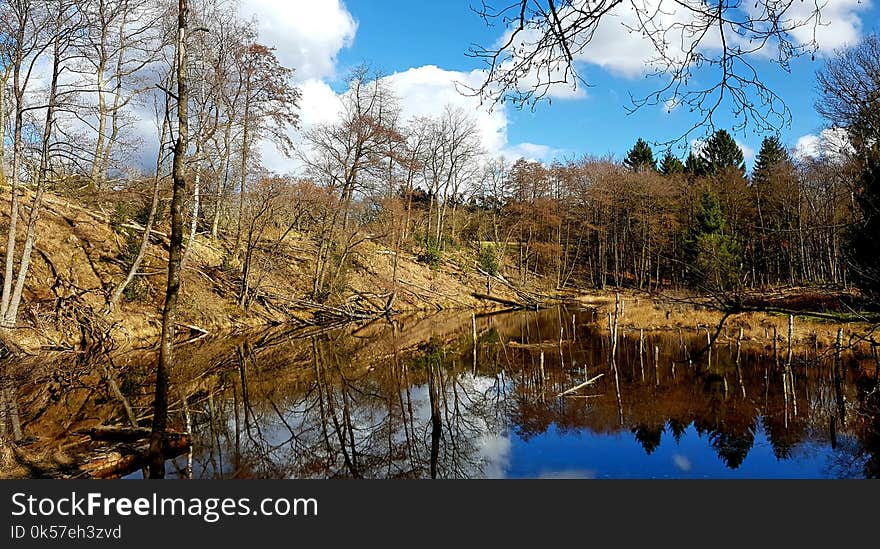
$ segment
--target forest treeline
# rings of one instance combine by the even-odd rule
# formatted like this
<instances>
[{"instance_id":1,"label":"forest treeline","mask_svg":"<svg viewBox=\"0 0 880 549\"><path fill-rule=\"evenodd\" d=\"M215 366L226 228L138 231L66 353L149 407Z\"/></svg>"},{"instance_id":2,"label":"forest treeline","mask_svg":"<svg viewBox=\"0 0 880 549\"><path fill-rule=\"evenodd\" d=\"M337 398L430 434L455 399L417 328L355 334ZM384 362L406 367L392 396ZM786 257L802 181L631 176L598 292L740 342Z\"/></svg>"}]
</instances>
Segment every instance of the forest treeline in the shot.
<instances>
[{"instance_id":1,"label":"forest treeline","mask_svg":"<svg viewBox=\"0 0 880 549\"><path fill-rule=\"evenodd\" d=\"M401 258L417 258L426 268L504 274L506 287L683 289L716 295L789 284L857 284L870 296L877 297L880 223L880 41L875 35L832 57L818 75L818 110L847 145L812 158L794 158L774 135L765 138L751 174L746 171L743 152L729 133L717 129L684 158L654 150L640 138L623 159L585 157L548 163L494 159L488 154L476 119L465 109L440 105L436 116L406 118L388 78L364 65L351 71L334 120L300 128L301 91L294 84L295 67L286 67L270 44L261 43L256 21L242 17L228 0L5 0L0 5L0 181L8 214L0 222L5 238L0 314L0 339L25 322L21 307L48 285L56 315L86 331L103 331L135 308L156 312L158 301L144 298L148 275L160 274L164 285L149 450L149 477L164 477L178 301L197 241L218 251L212 270L234 280L235 314L246 314L254 301L270 299L264 280L297 253L308 255L309 283L298 297L322 307L344 301L352 278L370 267L364 248L377 245L392 264L389 299L361 320L391 313ZM114 265L113 275L98 288L80 288L74 275L57 269L40 243L53 239L62 247L82 245L74 235L41 234L40 214L57 198L113 228L118 254L101 260ZM292 173L271 173L262 155L273 148L294 160ZM537 67L526 61L500 87L508 90ZM709 122L714 108L704 109L700 93L690 104ZM754 112L739 88L734 104L744 112ZM164 268L156 274L144 270L150 253ZM762 36L777 36L785 59L787 31ZM36 279L30 271L35 261L49 277ZM96 309L83 298L98 293L102 304ZM756 100L767 102L766 88L758 86ZM734 81L725 70L721 93ZM227 301L226 288L209 295ZM737 8L719 6L714 18Z\"/></svg>"},{"instance_id":2,"label":"forest treeline","mask_svg":"<svg viewBox=\"0 0 880 549\"><path fill-rule=\"evenodd\" d=\"M394 259L407 252L434 269L447 257L470 254L474 268L492 274L500 270L512 282L556 288L631 287L646 290L687 287L701 293L802 284L858 285L875 292L878 284L877 252L878 42L876 35L829 60L819 75L819 110L847 145L810 157L795 157L776 136L766 136L749 174L742 151L730 133L720 128L681 157L638 138L622 160L586 156L549 163L489 157L475 119L463 109L447 105L438 116L404 119L399 99L381 74L363 66L351 71L336 121L299 128L300 92L292 82L295 67L284 67L270 44L261 44L254 21L241 18L230 3L212 0L182 2L111 0L10 0L0 5L0 117L3 190L9 199L0 319L5 327L15 326L38 234L38 221L46 192L115 211L113 225L123 243L120 253L121 275L104 289L107 315L124 299L136 304L142 296L142 266L152 231L176 225L180 248L176 261L185 267L192 243L202 238L223 250L220 266L238 280L237 301L244 311L261 293L261 281L287 247L310 241L316 251L307 298L328 303L344 296L352 260L366 240L382 244ZM269 173L261 160L268 143L294 159L295 173Z\"/></svg>"}]
</instances>

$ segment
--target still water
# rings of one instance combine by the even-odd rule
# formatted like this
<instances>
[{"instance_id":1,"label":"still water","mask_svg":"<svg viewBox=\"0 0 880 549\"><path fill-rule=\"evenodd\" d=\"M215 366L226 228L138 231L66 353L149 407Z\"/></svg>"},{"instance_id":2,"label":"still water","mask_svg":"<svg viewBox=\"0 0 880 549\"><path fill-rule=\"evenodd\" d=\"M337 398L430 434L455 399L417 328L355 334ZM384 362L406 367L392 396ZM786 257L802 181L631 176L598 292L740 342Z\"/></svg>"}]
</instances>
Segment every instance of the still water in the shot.
<instances>
[{"instance_id":1,"label":"still water","mask_svg":"<svg viewBox=\"0 0 880 549\"><path fill-rule=\"evenodd\" d=\"M880 473L880 426L875 368L848 355L836 360L831 349L796 351L789 367L785 351L732 342L703 353L705 334L692 331L645 334L622 330L616 360L611 362L609 336L598 331L594 311L562 308L534 312L515 312L483 317L455 314L381 322L308 335L270 332L239 340L191 345L180 354L189 367L176 375L186 395L194 442L193 452L169 462L169 473L197 478L534 478L802 478L875 477ZM561 397L562 392L595 378L595 382ZM179 404L176 419L183 422Z\"/></svg>"}]
</instances>

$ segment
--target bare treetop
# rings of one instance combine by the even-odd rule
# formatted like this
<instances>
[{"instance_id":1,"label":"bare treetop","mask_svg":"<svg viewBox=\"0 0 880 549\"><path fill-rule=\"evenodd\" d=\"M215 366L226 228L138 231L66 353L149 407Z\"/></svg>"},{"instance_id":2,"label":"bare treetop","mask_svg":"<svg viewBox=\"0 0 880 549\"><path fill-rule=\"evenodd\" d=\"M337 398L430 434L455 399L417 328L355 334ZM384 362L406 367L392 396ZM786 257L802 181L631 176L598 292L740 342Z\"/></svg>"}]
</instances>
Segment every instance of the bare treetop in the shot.
<instances>
[{"instance_id":1,"label":"bare treetop","mask_svg":"<svg viewBox=\"0 0 880 549\"><path fill-rule=\"evenodd\" d=\"M816 29L829 23L821 17L827 0L581 0L483 0L481 6L475 10L489 26L500 26L506 29L501 39L489 47L473 46L468 54L485 62L487 73L483 83L470 91L493 104L509 101L519 107L530 106L550 96L561 86L573 89L590 85L582 73L582 64L593 54L606 54L590 49L598 30L609 25L620 24L620 33L638 33L650 53L645 60L645 73L658 79L656 88L646 95L632 98L631 112L647 105L665 104L671 108L686 108L698 115L698 121L681 138L700 128L713 129L715 111L727 102L737 120L737 129L752 125L759 130L776 129L789 123L792 116L783 99L765 83L756 64L760 60L770 60L788 72L791 59L817 52Z\"/></svg>"}]
</instances>

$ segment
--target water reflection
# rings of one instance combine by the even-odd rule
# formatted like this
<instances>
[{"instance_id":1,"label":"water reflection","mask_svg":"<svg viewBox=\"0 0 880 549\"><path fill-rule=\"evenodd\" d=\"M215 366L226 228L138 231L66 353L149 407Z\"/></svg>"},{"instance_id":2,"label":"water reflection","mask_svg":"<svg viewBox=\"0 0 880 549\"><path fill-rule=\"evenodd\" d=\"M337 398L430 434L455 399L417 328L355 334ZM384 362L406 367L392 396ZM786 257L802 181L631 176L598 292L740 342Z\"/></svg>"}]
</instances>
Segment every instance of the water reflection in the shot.
<instances>
[{"instance_id":1,"label":"water reflection","mask_svg":"<svg viewBox=\"0 0 880 549\"><path fill-rule=\"evenodd\" d=\"M877 386L873 373L867 374L854 361L797 354L790 360L738 344L696 356L704 336L621 333L616 363L610 360L611 341L591 328L592 311L549 310L476 318L477 346L473 342L471 319L406 321L373 327L366 332L342 330L260 346L244 343L235 348L235 367L222 369L211 387L190 395L195 437L193 476L208 478L233 477L420 477L435 478L529 476L647 477L876 477L880 472ZM602 374L594 383L561 398L558 394Z\"/></svg>"},{"instance_id":2,"label":"water reflection","mask_svg":"<svg viewBox=\"0 0 880 549\"><path fill-rule=\"evenodd\" d=\"M305 333L276 331L181 346L175 368L172 419L177 430L191 426L194 451L172 461L167 469L176 476L202 478L287 478L664 477L880 477L880 391L873 357L837 356L833 349L796 350L790 358L782 344L763 349L736 339L705 354L705 331L651 333L621 330L614 362L607 330L599 333L595 311L560 308L535 312L517 312L472 318L470 314L452 313ZM110 365L95 358L61 363L4 364L0 384L0 441L56 441L60 448L78 428L102 424L149 424L153 356L137 353L115 357Z\"/></svg>"}]
</instances>

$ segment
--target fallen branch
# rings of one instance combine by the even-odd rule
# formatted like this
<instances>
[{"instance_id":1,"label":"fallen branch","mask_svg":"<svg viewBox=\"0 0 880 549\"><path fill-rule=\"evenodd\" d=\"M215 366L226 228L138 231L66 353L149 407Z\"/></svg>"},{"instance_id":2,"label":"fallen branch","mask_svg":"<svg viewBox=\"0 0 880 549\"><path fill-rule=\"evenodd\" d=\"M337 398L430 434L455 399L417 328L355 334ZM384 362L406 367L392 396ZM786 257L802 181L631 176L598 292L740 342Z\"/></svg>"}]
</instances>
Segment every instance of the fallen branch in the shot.
<instances>
[{"instance_id":1,"label":"fallen branch","mask_svg":"<svg viewBox=\"0 0 880 549\"><path fill-rule=\"evenodd\" d=\"M599 379L606 374L602 373L590 379L585 382L567 390L562 392L557 395L557 398L565 396L578 390L593 384Z\"/></svg>"}]
</instances>

